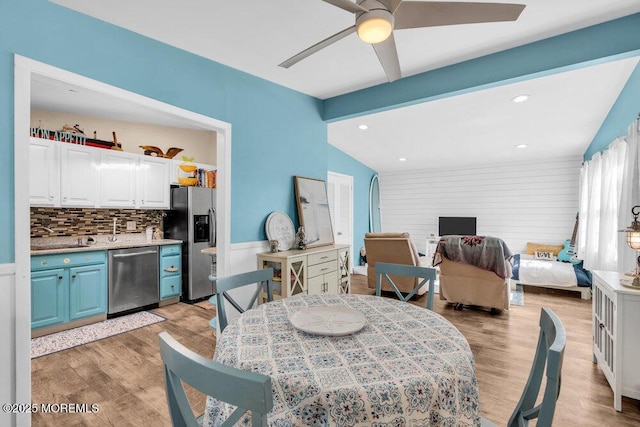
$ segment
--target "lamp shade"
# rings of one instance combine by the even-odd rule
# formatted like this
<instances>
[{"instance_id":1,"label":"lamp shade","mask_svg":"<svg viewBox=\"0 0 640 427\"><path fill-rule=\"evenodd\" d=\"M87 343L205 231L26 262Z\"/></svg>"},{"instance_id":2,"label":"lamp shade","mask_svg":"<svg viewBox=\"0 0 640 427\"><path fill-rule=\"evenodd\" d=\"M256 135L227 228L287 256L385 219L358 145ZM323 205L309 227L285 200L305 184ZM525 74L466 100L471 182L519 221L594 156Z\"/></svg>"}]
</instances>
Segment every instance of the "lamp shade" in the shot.
<instances>
[{"instance_id":1,"label":"lamp shade","mask_svg":"<svg viewBox=\"0 0 640 427\"><path fill-rule=\"evenodd\" d=\"M358 36L365 42L374 44L379 43L387 39L393 31L394 22L394 18L392 14L386 10L381 10L377 9L364 13L357 18L356 23Z\"/></svg>"},{"instance_id":2,"label":"lamp shade","mask_svg":"<svg viewBox=\"0 0 640 427\"><path fill-rule=\"evenodd\" d=\"M626 239L627 245L631 248L635 250L640 250L640 230L629 229L625 231L627 236Z\"/></svg>"}]
</instances>

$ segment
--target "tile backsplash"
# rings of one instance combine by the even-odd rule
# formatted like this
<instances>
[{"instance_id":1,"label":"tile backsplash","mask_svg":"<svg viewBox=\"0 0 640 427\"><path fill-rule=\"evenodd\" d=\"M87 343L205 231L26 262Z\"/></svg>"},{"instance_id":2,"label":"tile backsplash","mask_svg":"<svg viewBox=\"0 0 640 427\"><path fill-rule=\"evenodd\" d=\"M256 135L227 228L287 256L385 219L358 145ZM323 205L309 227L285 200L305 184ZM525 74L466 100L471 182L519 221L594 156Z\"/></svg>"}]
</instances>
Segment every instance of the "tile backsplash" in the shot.
<instances>
[{"instance_id":1,"label":"tile backsplash","mask_svg":"<svg viewBox=\"0 0 640 427\"><path fill-rule=\"evenodd\" d=\"M31 237L64 236L77 236L107 234L113 234L113 219L117 220L116 226L118 234L125 233L144 233L147 226L161 227L163 211L159 210L112 209L62 208L32 207L30 221ZM135 230L127 230L127 221L135 221ZM54 232L51 233L42 227L50 229Z\"/></svg>"}]
</instances>

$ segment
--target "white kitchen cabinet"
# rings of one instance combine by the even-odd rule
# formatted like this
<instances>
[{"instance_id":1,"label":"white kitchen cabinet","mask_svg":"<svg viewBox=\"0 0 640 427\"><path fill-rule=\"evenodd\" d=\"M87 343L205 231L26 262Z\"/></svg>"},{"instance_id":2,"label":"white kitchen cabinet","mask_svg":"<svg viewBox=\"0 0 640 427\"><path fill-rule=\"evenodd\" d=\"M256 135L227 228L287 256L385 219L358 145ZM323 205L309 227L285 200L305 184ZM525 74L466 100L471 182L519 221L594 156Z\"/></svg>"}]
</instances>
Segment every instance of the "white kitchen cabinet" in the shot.
<instances>
[{"instance_id":1,"label":"white kitchen cabinet","mask_svg":"<svg viewBox=\"0 0 640 427\"><path fill-rule=\"evenodd\" d=\"M170 176L171 160L115 150L108 150L80 145L36 138L30 138L30 162L29 173L31 206L72 207L134 208L149 209L170 209Z\"/></svg>"},{"instance_id":2,"label":"white kitchen cabinet","mask_svg":"<svg viewBox=\"0 0 640 427\"><path fill-rule=\"evenodd\" d=\"M166 159L148 156L140 156L139 160L137 194L137 206L141 208L158 209L170 209L170 196L169 173L170 162Z\"/></svg>"},{"instance_id":3,"label":"white kitchen cabinet","mask_svg":"<svg viewBox=\"0 0 640 427\"><path fill-rule=\"evenodd\" d=\"M131 154L113 150L103 150L100 154L100 207L127 208L136 208L136 182L138 163L138 158L130 155Z\"/></svg>"},{"instance_id":4,"label":"white kitchen cabinet","mask_svg":"<svg viewBox=\"0 0 640 427\"><path fill-rule=\"evenodd\" d=\"M640 400L640 370L638 366L637 359L640 352L640 343L637 327L640 323L640 290L630 288L621 284L621 274L617 272L592 270L593 282L592 312L593 316L593 361L598 364L614 392L614 408L618 411L622 411L622 396Z\"/></svg>"},{"instance_id":5,"label":"white kitchen cabinet","mask_svg":"<svg viewBox=\"0 0 640 427\"><path fill-rule=\"evenodd\" d=\"M30 204L33 206L58 206L60 201L58 144L53 141L35 138L30 138L30 155L29 174Z\"/></svg>"},{"instance_id":6,"label":"white kitchen cabinet","mask_svg":"<svg viewBox=\"0 0 640 427\"><path fill-rule=\"evenodd\" d=\"M65 207L96 207L99 202L99 169L100 157L97 149L80 145L68 143L60 143L60 206Z\"/></svg>"}]
</instances>

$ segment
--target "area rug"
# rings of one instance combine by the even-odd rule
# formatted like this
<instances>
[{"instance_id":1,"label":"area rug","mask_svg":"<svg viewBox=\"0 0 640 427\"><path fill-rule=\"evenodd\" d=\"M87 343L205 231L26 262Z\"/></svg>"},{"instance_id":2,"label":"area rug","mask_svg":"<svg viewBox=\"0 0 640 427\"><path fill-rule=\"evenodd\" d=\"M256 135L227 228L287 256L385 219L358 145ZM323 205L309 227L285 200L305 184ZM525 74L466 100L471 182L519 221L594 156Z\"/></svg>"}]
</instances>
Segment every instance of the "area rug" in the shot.
<instances>
[{"instance_id":1,"label":"area rug","mask_svg":"<svg viewBox=\"0 0 640 427\"><path fill-rule=\"evenodd\" d=\"M119 334L164 321L164 317L155 314L147 311L143 311L114 318L89 325L79 327L56 333L31 339L31 358L35 358L50 354Z\"/></svg>"},{"instance_id":2,"label":"area rug","mask_svg":"<svg viewBox=\"0 0 640 427\"><path fill-rule=\"evenodd\" d=\"M516 290L512 290L511 293L511 298L510 303L511 305L520 306L524 306L524 293L522 285L518 284L516 286Z\"/></svg>"}]
</instances>

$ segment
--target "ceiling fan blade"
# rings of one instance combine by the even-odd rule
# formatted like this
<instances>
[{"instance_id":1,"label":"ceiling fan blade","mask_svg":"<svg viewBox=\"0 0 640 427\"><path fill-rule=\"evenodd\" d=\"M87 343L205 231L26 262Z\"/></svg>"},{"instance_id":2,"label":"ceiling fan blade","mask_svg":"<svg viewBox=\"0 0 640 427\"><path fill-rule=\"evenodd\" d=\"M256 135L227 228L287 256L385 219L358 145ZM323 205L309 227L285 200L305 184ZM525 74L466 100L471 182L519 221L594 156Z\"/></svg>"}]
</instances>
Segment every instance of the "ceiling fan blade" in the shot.
<instances>
[{"instance_id":1,"label":"ceiling fan blade","mask_svg":"<svg viewBox=\"0 0 640 427\"><path fill-rule=\"evenodd\" d=\"M402 29L477 23L512 21L517 20L525 6L525 4L490 3L456 2L433 2L411 1L402 1L396 11L395 16L395 29Z\"/></svg>"},{"instance_id":2,"label":"ceiling fan blade","mask_svg":"<svg viewBox=\"0 0 640 427\"><path fill-rule=\"evenodd\" d=\"M398 7L402 1L400 0L378 0L378 1L386 6L389 11L393 14Z\"/></svg>"},{"instance_id":3,"label":"ceiling fan blade","mask_svg":"<svg viewBox=\"0 0 640 427\"><path fill-rule=\"evenodd\" d=\"M332 44L349 35L356 31L356 26L354 25L343 30L302 51L299 53L279 64L279 66L284 68L288 68L309 56Z\"/></svg>"},{"instance_id":4,"label":"ceiling fan blade","mask_svg":"<svg viewBox=\"0 0 640 427\"><path fill-rule=\"evenodd\" d=\"M367 12L369 10L349 0L322 0L325 2L333 5L342 9L353 13L360 12Z\"/></svg>"},{"instance_id":5,"label":"ceiling fan blade","mask_svg":"<svg viewBox=\"0 0 640 427\"><path fill-rule=\"evenodd\" d=\"M395 41L392 33L387 39L382 42L378 43L372 45L390 83L401 78L401 73Z\"/></svg>"}]
</instances>

